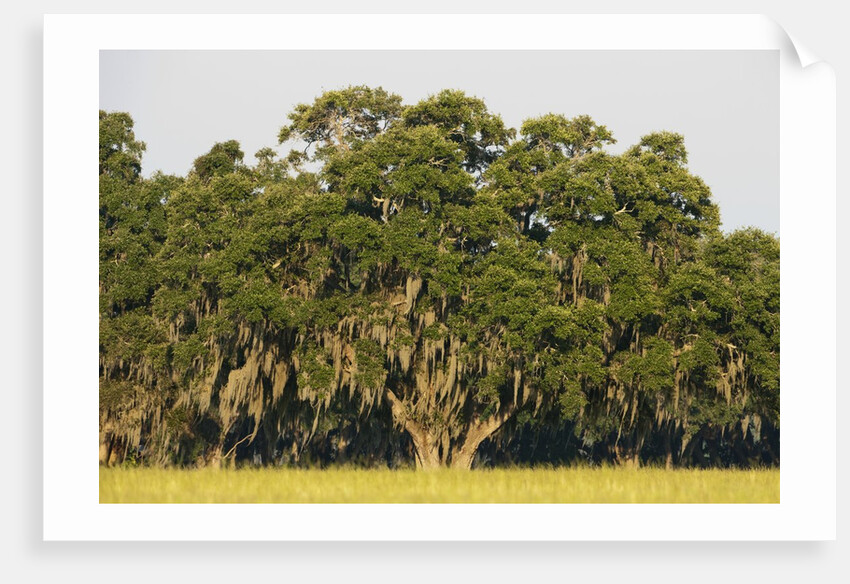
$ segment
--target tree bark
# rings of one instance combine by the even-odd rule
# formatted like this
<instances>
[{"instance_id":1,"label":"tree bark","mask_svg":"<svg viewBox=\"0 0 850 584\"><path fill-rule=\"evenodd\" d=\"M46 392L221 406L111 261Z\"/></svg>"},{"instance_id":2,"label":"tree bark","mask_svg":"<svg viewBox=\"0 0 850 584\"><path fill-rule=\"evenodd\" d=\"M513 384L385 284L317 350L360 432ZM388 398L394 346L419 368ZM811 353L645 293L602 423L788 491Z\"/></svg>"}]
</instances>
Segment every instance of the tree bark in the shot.
<instances>
[{"instance_id":1,"label":"tree bark","mask_svg":"<svg viewBox=\"0 0 850 584\"><path fill-rule=\"evenodd\" d=\"M480 443L474 445L468 445L468 442L464 442L463 446L453 450L451 464L451 468L471 469L475 454Z\"/></svg>"},{"instance_id":2,"label":"tree bark","mask_svg":"<svg viewBox=\"0 0 850 584\"><path fill-rule=\"evenodd\" d=\"M443 466L439 450L439 440L422 425L411 419L403 403L391 390L387 389L386 394L391 406L393 419L409 433L413 443L415 460L417 469L431 469Z\"/></svg>"},{"instance_id":3,"label":"tree bark","mask_svg":"<svg viewBox=\"0 0 850 584\"><path fill-rule=\"evenodd\" d=\"M223 449L223 444L219 443L213 447L207 457L206 465L213 469L217 469L221 468Z\"/></svg>"},{"instance_id":4,"label":"tree bark","mask_svg":"<svg viewBox=\"0 0 850 584\"><path fill-rule=\"evenodd\" d=\"M113 438L110 442L109 449L109 453L107 459L107 466L114 466L121 463L123 459L120 452L120 444L118 440Z\"/></svg>"},{"instance_id":5,"label":"tree bark","mask_svg":"<svg viewBox=\"0 0 850 584\"><path fill-rule=\"evenodd\" d=\"M671 431L668 427L664 434L665 460L665 468L670 471L673 467L673 457L671 435Z\"/></svg>"},{"instance_id":6,"label":"tree bark","mask_svg":"<svg viewBox=\"0 0 850 584\"><path fill-rule=\"evenodd\" d=\"M476 452L480 444L502 426L514 414L515 406L511 405L483 420L476 417L472 420L462 443L453 446L450 453L441 450L441 438L439 433L435 433L410 418L402 402L391 390L387 389L387 398L390 403L394 420L406 430L411 437L414 448L417 469L434 469L448 466L452 468L471 469Z\"/></svg>"},{"instance_id":7,"label":"tree bark","mask_svg":"<svg viewBox=\"0 0 850 584\"><path fill-rule=\"evenodd\" d=\"M108 462L109 452L109 448L108 444L105 440L101 440L99 448L99 461L100 465L106 465Z\"/></svg>"},{"instance_id":8,"label":"tree bark","mask_svg":"<svg viewBox=\"0 0 850 584\"><path fill-rule=\"evenodd\" d=\"M417 469L424 470L430 470L440 468L444 466L443 461L440 455L439 442L426 431L422 430L417 432L408 430L413 440L416 465Z\"/></svg>"},{"instance_id":9,"label":"tree bark","mask_svg":"<svg viewBox=\"0 0 850 584\"><path fill-rule=\"evenodd\" d=\"M471 469L474 458L478 448L483 441L497 431L513 414L516 407L512 405L503 409L485 420L475 419L467 432L464 442L452 452L452 459L451 464L452 468Z\"/></svg>"}]
</instances>

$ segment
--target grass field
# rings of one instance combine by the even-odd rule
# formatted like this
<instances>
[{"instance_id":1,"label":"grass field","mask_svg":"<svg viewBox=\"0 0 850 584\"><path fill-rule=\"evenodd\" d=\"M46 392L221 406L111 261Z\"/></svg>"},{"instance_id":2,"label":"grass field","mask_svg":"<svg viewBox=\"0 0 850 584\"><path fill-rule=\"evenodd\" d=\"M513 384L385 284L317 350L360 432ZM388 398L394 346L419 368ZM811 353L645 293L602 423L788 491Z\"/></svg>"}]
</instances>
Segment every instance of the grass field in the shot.
<instances>
[{"instance_id":1,"label":"grass field","mask_svg":"<svg viewBox=\"0 0 850 584\"><path fill-rule=\"evenodd\" d=\"M357 469L301 470L296 469L174 470L142 468L100 468L100 503L779 503L779 470L685 470L602 468L538 469L501 469L493 470L417 472L412 470L363 470Z\"/></svg>"}]
</instances>

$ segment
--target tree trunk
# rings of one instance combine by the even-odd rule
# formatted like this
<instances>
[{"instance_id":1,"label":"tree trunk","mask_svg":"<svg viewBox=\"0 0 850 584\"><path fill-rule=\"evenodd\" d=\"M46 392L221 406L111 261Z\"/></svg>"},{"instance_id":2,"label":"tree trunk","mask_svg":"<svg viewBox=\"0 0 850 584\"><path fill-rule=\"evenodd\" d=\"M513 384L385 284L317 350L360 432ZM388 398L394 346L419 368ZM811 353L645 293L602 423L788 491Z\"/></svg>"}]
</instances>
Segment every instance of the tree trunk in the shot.
<instances>
[{"instance_id":1,"label":"tree trunk","mask_svg":"<svg viewBox=\"0 0 850 584\"><path fill-rule=\"evenodd\" d=\"M508 407L484 420L475 418L468 429L464 442L459 446L453 449L451 464L452 468L471 469L478 448L482 442L496 432L512 415L516 407L512 405Z\"/></svg>"},{"instance_id":2,"label":"tree trunk","mask_svg":"<svg viewBox=\"0 0 850 584\"><path fill-rule=\"evenodd\" d=\"M428 429L410 418L403 403L391 390L387 389L387 398L390 403L394 420L402 426L411 437L414 446L416 465L418 469L431 469L449 466L453 468L470 469L479 445L503 425L515 411L515 406L511 405L483 420L475 417L471 420L463 442L452 446L451 451L451 462L449 460L448 443L441 450L441 435Z\"/></svg>"},{"instance_id":3,"label":"tree trunk","mask_svg":"<svg viewBox=\"0 0 850 584\"><path fill-rule=\"evenodd\" d=\"M469 447L465 441L464 445L457 449L453 449L451 463L451 468L458 468L467 470L471 469L477 448L480 443Z\"/></svg>"},{"instance_id":4,"label":"tree trunk","mask_svg":"<svg viewBox=\"0 0 850 584\"><path fill-rule=\"evenodd\" d=\"M336 455L335 462L338 464L343 464L348 461L347 450L351 440L346 436L346 427L340 429L336 443Z\"/></svg>"},{"instance_id":5,"label":"tree trunk","mask_svg":"<svg viewBox=\"0 0 850 584\"><path fill-rule=\"evenodd\" d=\"M108 463L109 453L109 445L105 440L101 440L99 450L99 461L100 465L105 465Z\"/></svg>"},{"instance_id":6,"label":"tree trunk","mask_svg":"<svg viewBox=\"0 0 850 584\"><path fill-rule=\"evenodd\" d=\"M688 467L692 466L693 462L693 450L697 440L697 437L693 436L689 438L686 434L682 440L680 460L680 466L684 464Z\"/></svg>"},{"instance_id":7,"label":"tree trunk","mask_svg":"<svg viewBox=\"0 0 850 584\"><path fill-rule=\"evenodd\" d=\"M439 441L423 426L415 421L409 416L406 408L401 400L388 388L385 393L391 406L392 416L395 422L404 428L411 437L413 444L414 456L417 469L433 469L443 466L439 450Z\"/></svg>"},{"instance_id":8,"label":"tree trunk","mask_svg":"<svg viewBox=\"0 0 850 584\"><path fill-rule=\"evenodd\" d=\"M118 440L114 439L110 441L109 452L107 459L107 466L114 466L121 463L123 459L122 458L120 452L120 444Z\"/></svg>"},{"instance_id":9,"label":"tree trunk","mask_svg":"<svg viewBox=\"0 0 850 584\"><path fill-rule=\"evenodd\" d=\"M210 454L209 452L207 456L206 465L213 469L217 469L221 468L223 447L223 443L219 443L212 448Z\"/></svg>"},{"instance_id":10,"label":"tree trunk","mask_svg":"<svg viewBox=\"0 0 850 584\"><path fill-rule=\"evenodd\" d=\"M671 430L668 428L665 432L664 436L665 458L665 468L670 471L673 467L673 455L672 451Z\"/></svg>"},{"instance_id":11,"label":"tree trunk","mask_svg":"<svg viewBox=\"0 0 850 584\"><path fill-rule=\"evenodd\" d=\"M444 463L440 456L439 443L427 432L419 432L418 438L411 433L413 439L416 465L417 469L424 470L430 470L443 467Z\"/></svg>"}]
</instances>

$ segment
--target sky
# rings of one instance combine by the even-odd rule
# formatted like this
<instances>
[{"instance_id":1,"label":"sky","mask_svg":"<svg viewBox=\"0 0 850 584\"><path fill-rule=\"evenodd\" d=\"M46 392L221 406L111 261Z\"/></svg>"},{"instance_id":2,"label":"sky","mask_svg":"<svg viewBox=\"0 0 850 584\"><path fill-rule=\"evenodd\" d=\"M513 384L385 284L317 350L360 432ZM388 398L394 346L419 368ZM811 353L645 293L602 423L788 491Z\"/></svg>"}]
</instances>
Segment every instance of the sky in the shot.
<instances>
[{"instance_id":1,"label":"sky","mask_svg":"<svg viewBox=\"0 0 850 584\"><path fill-rule=\"evenodd\" d=\"M483 99L491 112L500 114L509 127L519 128L524 119L552 112L572 117L586 113L613 133L618 142L605 150L619 154L649 132L665 130L683 134L689 155L688 168L708 184L719 207L724 232L751 225L779 235L779 66L778 51L100 51L100 109L129 112L135 121L136 138L148 144L143 160L143 176L156 172L185 175L195 158L209 151L214 143L234 139L240 141L247 164L254 164L253 153L268 145L285 155L290 146L277 146L277 135L296 103L310 103L323 91L354 85L380 86L412 104L445 88L459 89Z\"/></svg>"}]
</instances>

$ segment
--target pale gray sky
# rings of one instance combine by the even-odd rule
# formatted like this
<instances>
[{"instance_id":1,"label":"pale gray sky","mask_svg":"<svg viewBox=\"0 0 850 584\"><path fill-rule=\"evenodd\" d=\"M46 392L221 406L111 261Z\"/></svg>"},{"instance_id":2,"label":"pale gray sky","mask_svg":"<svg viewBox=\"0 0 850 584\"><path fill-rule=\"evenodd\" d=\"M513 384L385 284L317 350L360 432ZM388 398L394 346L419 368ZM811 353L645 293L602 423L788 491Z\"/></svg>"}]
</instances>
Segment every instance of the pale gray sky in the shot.
<instances>
[{"instance_id":1,"label":"pale gray sky","mask_svg":"<svg viewBox=\"0 0 850 584\"><path fill-rule=\"evenodd\" d=\"M707 181L720 208L724 231L750 225L779 234L779 71L776 51L100 51L100 109L129 112L134 118L137 138L148 143L142 166L145 177L156 171L185 175L196 157L207 152L214 143L235 138L240 142L248 163L254 163L253 153L265 146L277 147L277 134L295 103L310 102L323 91L351 85L381 86L402 96L405 103L413 103L444 88L457 88L484 99L492 112L501 114L506 124L517 129L524 119L551 112L572 116L588 114L611 130L618 142L607 150L618 154L651 131L665 130L683 133L689 154L689 169Z\"/></svg>"}]
</instances>

